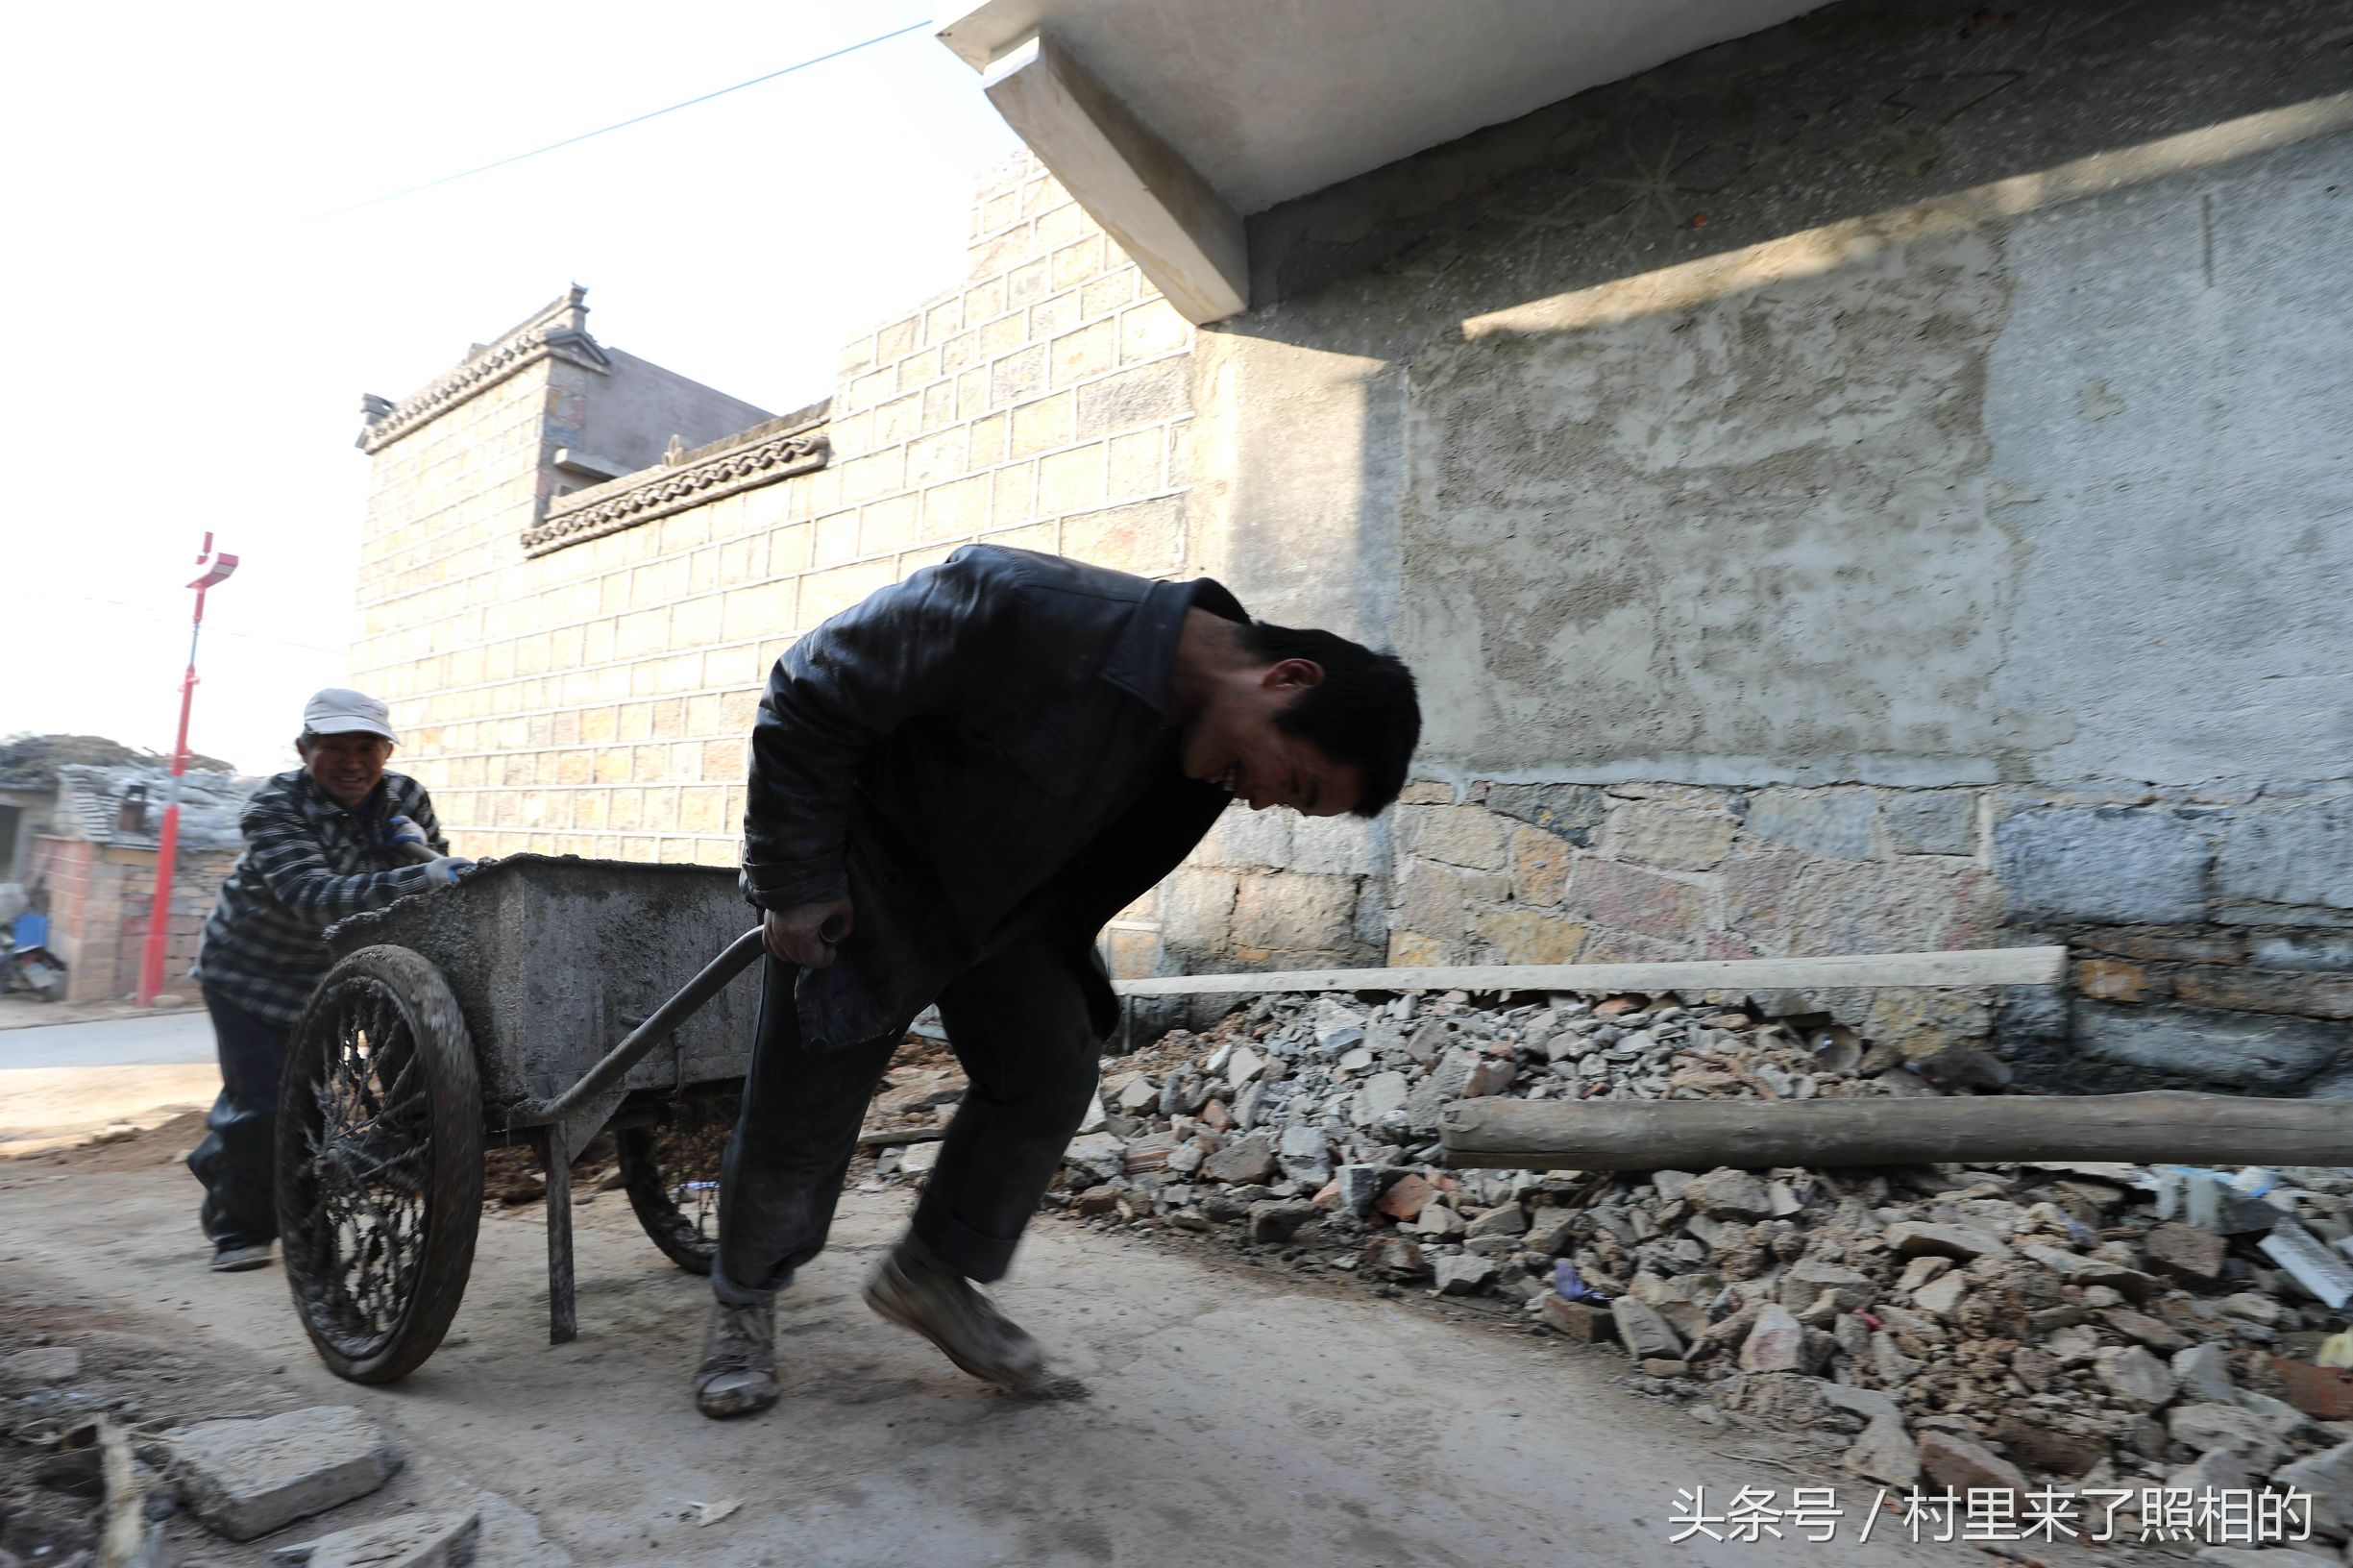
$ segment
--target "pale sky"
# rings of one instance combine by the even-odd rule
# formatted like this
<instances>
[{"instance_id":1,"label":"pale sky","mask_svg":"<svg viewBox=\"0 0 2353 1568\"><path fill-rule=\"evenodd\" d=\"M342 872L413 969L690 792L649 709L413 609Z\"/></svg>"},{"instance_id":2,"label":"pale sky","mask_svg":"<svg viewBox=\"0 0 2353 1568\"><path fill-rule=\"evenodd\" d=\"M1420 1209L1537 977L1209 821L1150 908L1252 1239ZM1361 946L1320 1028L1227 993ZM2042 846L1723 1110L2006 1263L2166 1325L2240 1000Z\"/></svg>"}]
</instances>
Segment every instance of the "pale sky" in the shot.
<instances>
[{"instance_id":1,"label":"pale sky","mask_svg":"<svg viewBox=\"0 0 2353 1568\"><path fill-rule=\"evenodd\" d=\"M593 0L560 9L429 0L390 9L275 4L216 8L137 3L30 8L14 15L0 78L2 299L11 305L0 416L15 441L0 520L0 733L79 731L168 750L176 719L196 548L208 527L243 564L208 602L190 745L255 772L288 766L304 698L346 677L366 459L355 447L361 392L402 398L578 281L599 339L777 412L827 396L842 341L961 281L972 179L1018 147L967 68L923 30L725 98L432 190L331 217L335 209L687 99L926 17L907 5L675 0L663 8Z\"/></svg>"}]
</instances>

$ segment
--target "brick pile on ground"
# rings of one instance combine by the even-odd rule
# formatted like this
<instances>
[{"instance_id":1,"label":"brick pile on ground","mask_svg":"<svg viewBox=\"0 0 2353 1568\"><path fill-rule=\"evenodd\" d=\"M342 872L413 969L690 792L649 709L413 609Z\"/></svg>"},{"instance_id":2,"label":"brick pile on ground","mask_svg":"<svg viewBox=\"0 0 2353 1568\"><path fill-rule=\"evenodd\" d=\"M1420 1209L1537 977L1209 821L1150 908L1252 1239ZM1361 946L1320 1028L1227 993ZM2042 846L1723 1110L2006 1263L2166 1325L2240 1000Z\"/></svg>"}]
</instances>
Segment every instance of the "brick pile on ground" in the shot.
<instances>
[{"instance_id":1,"label":"brick pile on ground","mask_svg":"<svg viewBox=\"0 0 2353 1568\"><path fill-rule=\"evenodd\" d=\"M1808 1029L1669 997L1571 998L1498 1011L1456 993L1366 1004L1330 996L1268 996L1237 1011L1207 1035L1171 1034L1145 1053L1108 1063L1100 1106L1067 1152L1064 1181L1046 1201L1098 1226L1215 1234L1298 1268L1353 1275L1389 1295L1415 1288L1523 1318L1531 1331L1621 1347L1643 1392L1694 1400L1701 1418L1836 1436L1849 1468L1890 1484L1982 1485L2030 1473L2080 1483L2242 1485L2278 1476L2353 1519L2353 1425L2316 1420L2284 1399L2274 1351L2311 1358L2321 1336L2344 1325L2254 1248L2267 1231L2303 1229L2316 1247L2353 1236L2353 1172L2292 1170L2263 1201L2230 1195L2209 1230L2159 1217L2148 1170L2125 1165L1942 1165L1897 1169L1587 1173L1439 1169L1440 1109L1456 1098L1828 1098L1999 1089L2007 1076L1998 1061L1966 1047L1910 1066L1839 1028ZM955 1093L924 1080L932 1115L945 1119Z\"/></svg>"}]
</instances>

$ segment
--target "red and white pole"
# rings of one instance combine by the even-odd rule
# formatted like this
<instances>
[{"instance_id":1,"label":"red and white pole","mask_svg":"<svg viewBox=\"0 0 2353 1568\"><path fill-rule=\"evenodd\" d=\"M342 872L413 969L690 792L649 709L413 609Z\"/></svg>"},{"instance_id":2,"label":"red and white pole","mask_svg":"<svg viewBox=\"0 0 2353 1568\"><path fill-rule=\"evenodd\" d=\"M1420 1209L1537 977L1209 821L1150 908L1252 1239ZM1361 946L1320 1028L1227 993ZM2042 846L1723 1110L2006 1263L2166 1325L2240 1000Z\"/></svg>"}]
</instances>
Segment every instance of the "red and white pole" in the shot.
<instances>
[{"instance_id":1,"label":"red and white pole","mask_svg":"<svg viewBox=\"0 0 2353 1568\"><path fill-rule=\"evenodd\" d=\"M188 731L193 693L198 680L195 662L207 590L230 577L238 563L237 555L213 551L213 534L207 530L196 564L209 568L188 586L196 592L189 652L181 691L182 699L166 803L160 824L157 877L136 992L137 1006L150 1006L160 990L168 942L170 896L176 863L179 819L179 794L188 753Z\"/></svg>"}]
</instances>

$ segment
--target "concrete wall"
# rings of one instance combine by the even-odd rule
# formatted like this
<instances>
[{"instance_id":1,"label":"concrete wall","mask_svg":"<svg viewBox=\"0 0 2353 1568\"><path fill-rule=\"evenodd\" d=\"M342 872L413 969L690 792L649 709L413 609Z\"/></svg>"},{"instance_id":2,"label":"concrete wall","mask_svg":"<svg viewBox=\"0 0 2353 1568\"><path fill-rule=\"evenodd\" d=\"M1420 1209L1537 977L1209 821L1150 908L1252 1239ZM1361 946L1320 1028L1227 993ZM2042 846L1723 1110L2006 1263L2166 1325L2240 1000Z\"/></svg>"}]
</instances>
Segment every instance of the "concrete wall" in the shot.
<instances>
[{"instance_id":1,"label":"concrete wall","mask_svg":"<svg viewBox=\"0 0 2353 1568\"><path fill-rule=\"evenodd\" d=\"M1784 1012L1826 1012L1915 1052L1991 1034L2038 1082L2334 1087L2353 1013L2353 772L2347 682L2348 218L2343 8L2302 0L2118 8L2078 0L1981 16L1851 0L1262 213L1251 221L1257 310L1196 335L1032 161L1014 162L977 195L968 282L848 345L825 425L829 463L527 556L524 531L737 462L760 429L598 490L554 499L549 454L580 436L597 369L558 353L456 400L376 451L355 680L388 697L460 846L730 862L741 810L742 743L767 665L801 628L971 538L993 537L1159 575L1218 575L1260 615L1398 646L1423 674L1430 724L1422 775L1389 821L1304 823L1237 813L1108 939L1126 973L1330 963L1840 953L2066 939L2081 955L2079 985L2049 993L1854 992L1762 997Z\"/></svg>"},{"instance_id":2,"label":"concrete wall","mask_svg":"<svg viewBox=\"0 0 2353 1568\"><path fill-rule=\"evenodd\" d=\"M1203 333L1195 366L1202 452L1220 454L1194 493L1212 561L1261 610L1396 642L1426 683L1426 779L1399 813L1388 949L1401 962L1828 953L2064 938L2102 952L2098 998L2010 997L1998 1032L2032 1074L2081 1081L2312 1085L2345 1050L2353 978L2339 933L2353 925L2352 467L2344 409L2353 404L2353 198L2341 5L2055 6L1976 18L1860 0L1667 65L1278 208L1252 221L1255 311ZM1996 1028L1993 996L1858 993L1775 1001L1843 1014L1916 1050Z\"/></svg>"}]
</instances>

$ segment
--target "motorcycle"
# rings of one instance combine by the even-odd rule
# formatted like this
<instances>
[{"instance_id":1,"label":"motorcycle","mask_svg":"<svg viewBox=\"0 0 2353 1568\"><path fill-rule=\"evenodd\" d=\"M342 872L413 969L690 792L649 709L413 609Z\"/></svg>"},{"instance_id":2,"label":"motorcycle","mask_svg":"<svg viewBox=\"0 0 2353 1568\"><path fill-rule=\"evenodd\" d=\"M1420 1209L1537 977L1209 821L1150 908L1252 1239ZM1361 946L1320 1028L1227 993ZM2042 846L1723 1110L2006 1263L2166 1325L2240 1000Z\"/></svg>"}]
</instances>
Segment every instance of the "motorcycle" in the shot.
<instances>
[{"instance_id":1,"label":"motorcycle","mask_svg":"<svg viewBox=\"0 0 2353 1568\"><path fill-rule=\"evenodd\" d=\"M18 912L11 923L9 941L4 951L0 951L0 992L29 992L43 1002L62 999L66 987L66 965L46 947L49 925L47 915L28 909Z\"/></svg>"}]
</instances>

